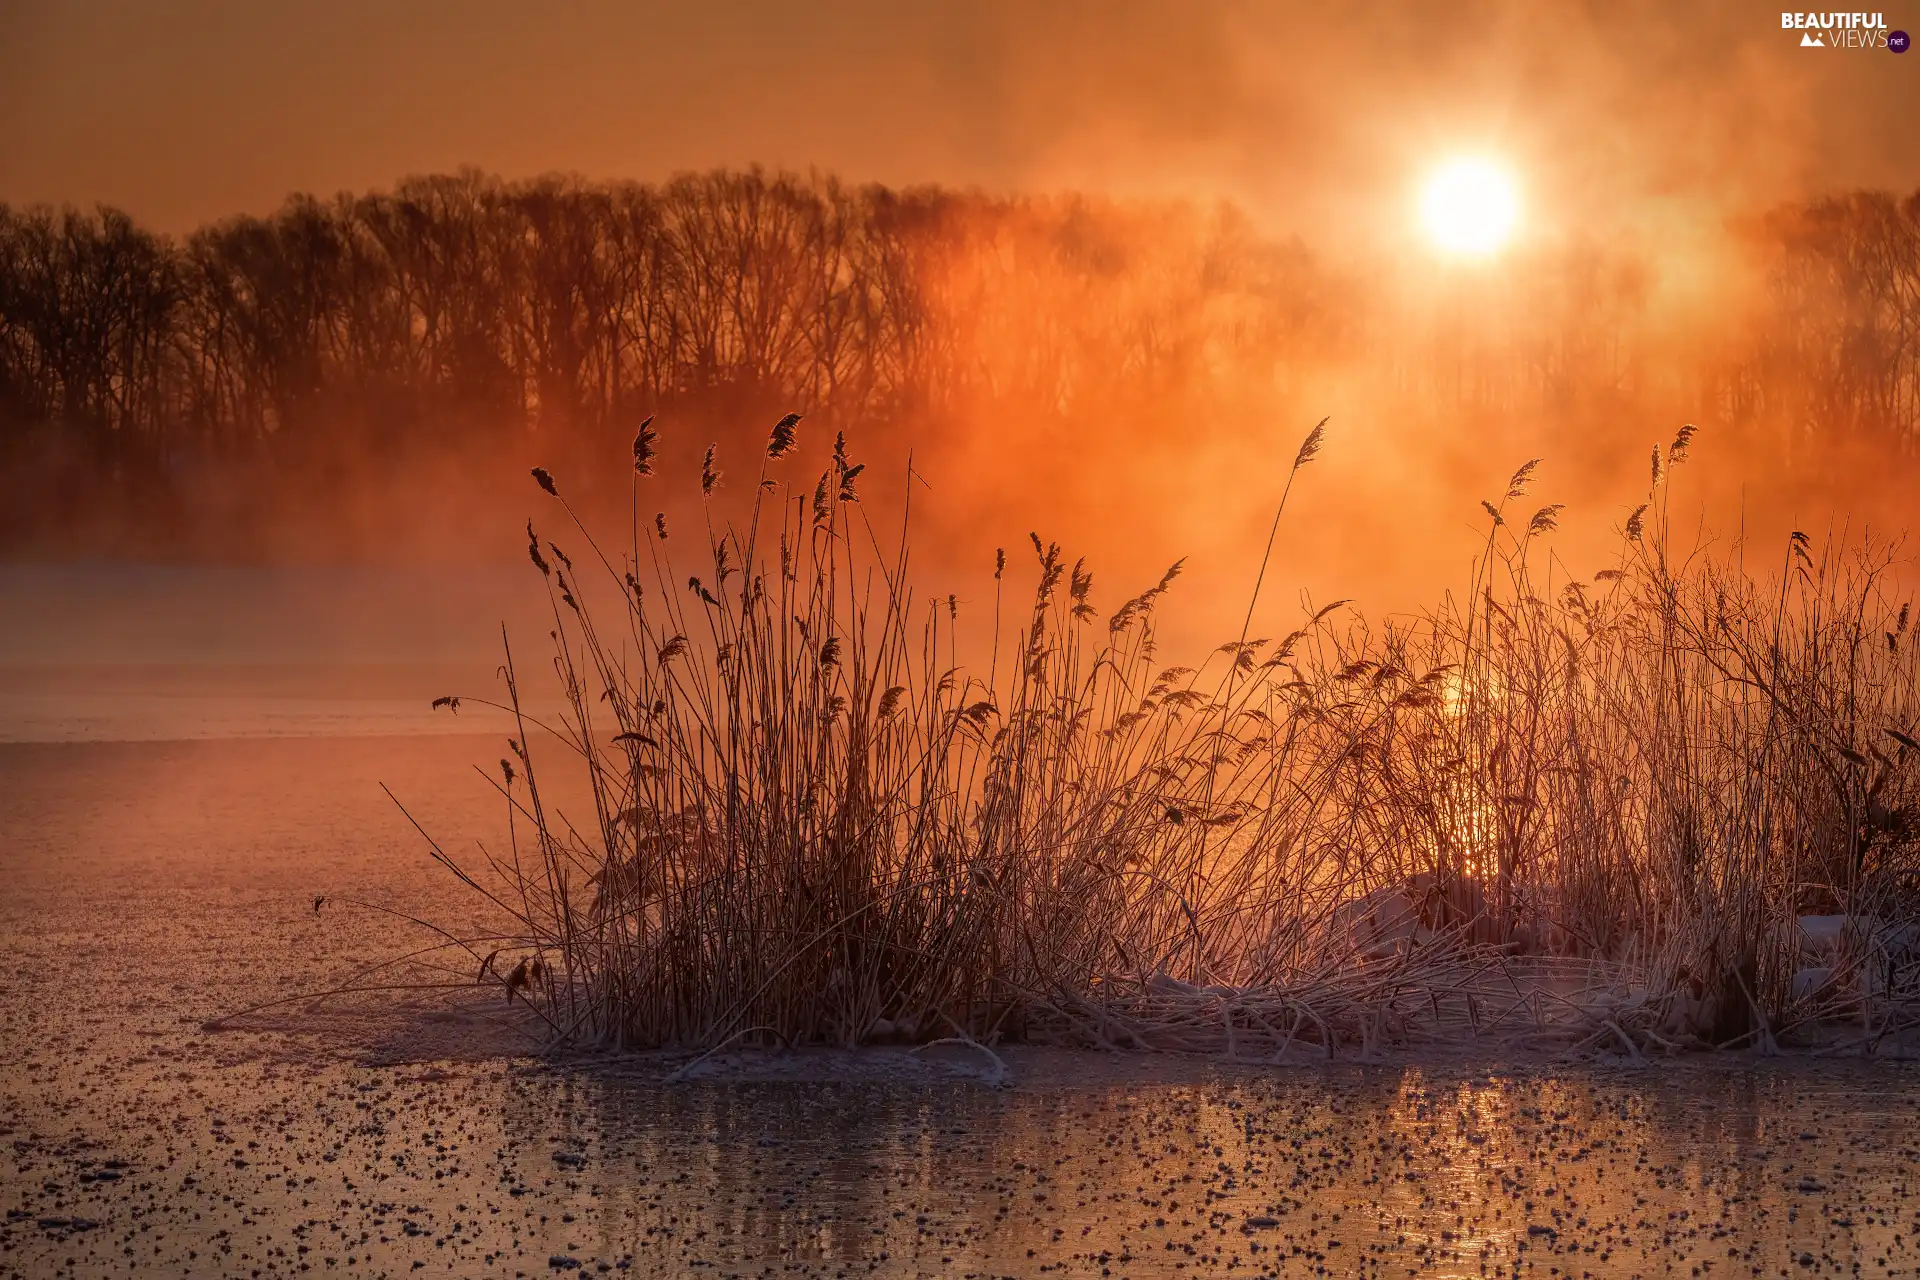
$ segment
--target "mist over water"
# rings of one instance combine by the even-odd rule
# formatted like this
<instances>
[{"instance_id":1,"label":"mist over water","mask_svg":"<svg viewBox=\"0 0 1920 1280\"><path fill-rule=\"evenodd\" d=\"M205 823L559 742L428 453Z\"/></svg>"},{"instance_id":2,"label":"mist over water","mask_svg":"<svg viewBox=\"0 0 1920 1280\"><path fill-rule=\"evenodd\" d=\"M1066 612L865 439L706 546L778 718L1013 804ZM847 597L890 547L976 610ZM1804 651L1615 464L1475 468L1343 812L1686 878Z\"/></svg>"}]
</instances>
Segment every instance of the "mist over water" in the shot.
<instances>
[{"instance_id":1,"label":"mist over water","mask_svg":"<svg viewBox=\"0 0 1920 1280\"><path fill-rule=\"evenodd\" d=\"M526 575L459 567L421 568L155 565L128 561L0 565L0 609L11 621L0 638L0 742L151 741L238 736L340 736L478 731L487 713L474 706L463 721L429 707L433 699L451 694L498 696L503 624L527 646L543 645L552 620L541 618Z\"/></svg>"},{"instance_id":2,"label":"mist over water","mask_svg":"<svg viewBox=\"0 0 1920 1280\"><path fill-rule=\"evenodd\" d=\"M643 3L267 6L34 0L0 6L0 1121L0 1276L309 1272L918 1275L1920 1273L1914 1064L1920 1025L1920 665L1909 527L1920 486L1920 55L1804 48L1775 12L1737 4L1409 4ZM1463 158L1512 183L1513 236L1479 257L1447 251L1419 221L1423 182ZM498 709L511 660L526 718Z\"/></svg>"},{"instance_id":3,"label":"mist over water","mask_svg":"<svg viewBox=\"0 0 1920 1280\"><path fill-rule=\"evenodd\" d=\"M754 171L687 176L659 186L496 180L469 171L326 202L297 197L269 218L228 220L174 242L115 215L16 211L3 217L14 320L6 334L8 501L0 532L16 559L100 557L221 564L340 564L501 568L520 559L525 520L570 537L571 517L541 505L526 471L546 466L597 540L627 550L658 512L685 541L742 518L766 482L803 502L842 437L877 527L898 542L902 510L927 592L976 599L993 554L1035 532L1089 558L1120 599L1184 556L1196 625L1218 630L1248 591L1291 453L1312 423L1329 418L1329 446L1276 547L1275 582L1318 599L1357 597L1376 610L1423 607L1455 584L1478 539L1479 506L1522 461L1542 457L1541 499L1566 504L1557 545L1568 574L1586 578L1618 554L1621 521L1654 485L1647 458L1691 422L1702 432L1676 499L1682 518L1719 544L1775 548L1792 528L1892 532L1904 522L1920 416L1920 366L1901 336L1914 321L1915 202L1885 194L1699 214L1677 238L1624 228L1575 236L1536 230L1490 261L1445 260L1409 226L1392 254L1352 257L1316 240L1275 238L1232 207L1064 194L999 198L949 189L894 190ZM47 302L56 287L95 298L111 325L68 334ZM766 425L789 409L805 414L795 456L763 466ZM630 442L651 417L660 455L637 477ZM722 478L709 496L694 489L710 444Z\"/></svg>"},{"instance_id":4,"label":"mist over water","mask_svg":"<svg viewBox=\"0 0 1920 1280\"><path fill-rule=\"evenodd\" d=\"M1449 10L1128 3L1090 14L1031 5L926 5L909 14L850 0L794 16L775 3L583 5L557 15L416 5L405 18L351 5L326 24L295 14L22 5L2 17L0 98L22 124L0 140L0 198L14 210L104 201L183 246L238 301L287 277L287 245L337 222L363 320L323 319L322 375L274 379L280 406L226 406L163 449L162 475L107 498L62 482L76 445L9 456L11 525L13 555L123 554L232 561L513 558L532 464L607 490L597 519L625 522L625 442L652 411L676 460L641 515L678 501L706 443L718 440L738 487L771 419L809 411L812 436L847 428L876 500L893 498L910 449L929 487L916 500L931 591L971 588L993 552L1034 530L1089 555L1117 589L1189 556L1189 594L1211 634L1249 583L1282 463L1310 424L1332 414L1334 443L1280 549L1281 584L1392 609L1420 606L1459 578L1481 500L1524 459L1545 456L1548 498L1565 502L1569 571L1589 575L1643 488L1646 452L1688 421L1705 428L1694 477L1713 531L1767 541L1833 520L1899 525L1913 480L1914 379L1900 333L1920 140L1898 123L1920 112L1911 61L1882 52L1802 50L1775 13L1741 5L1480 4ZM865 403L836 382L847 356L909 349L877 331L850 342L810 320L757 347L671 289L635 285L630 257L612 279L669 305L619 316L620 356L594 364L595 325L555 308L570 283L597 300L610 279L565 257L610 236L595 200L608 196L635 245L656 207L618 184L755 165L844 181L840 212L858 211L861 183L886 183L900 218L875 244L903 256L874 315L928 325L917 351L939 375L881 379L886 395ZM1516 173L1525 212L1513 251L1477 269L1437 260L1415 230L1418 182L1458 153L1493 155ZM460 205L458 184L397 180L470 165L516 183L468 235L406 239ZM397 269L424 347L387 361L374 299ZM466 323L494 305L471 285L496 278L515 309L457 342L441 306L465 267ZM711 230L733 206L687 181L667 217ZM206 447L207 437L272 442L279 482ZM757 258L804 315L820 314L790 274L808 256ZM1893 192L1894 213L1810 208L1863 189ZM345 445L296 449L277 420L289 411ZM656 337L661 318L715 342L687 357ZM544 244L539 262L496 255L515 232ZM294 369L266 347L210 360ZM697 236L666 236L660 264L684 263ZM710 272L692 293L727 297L728 277Z\"/></svg>"}]
</instances>

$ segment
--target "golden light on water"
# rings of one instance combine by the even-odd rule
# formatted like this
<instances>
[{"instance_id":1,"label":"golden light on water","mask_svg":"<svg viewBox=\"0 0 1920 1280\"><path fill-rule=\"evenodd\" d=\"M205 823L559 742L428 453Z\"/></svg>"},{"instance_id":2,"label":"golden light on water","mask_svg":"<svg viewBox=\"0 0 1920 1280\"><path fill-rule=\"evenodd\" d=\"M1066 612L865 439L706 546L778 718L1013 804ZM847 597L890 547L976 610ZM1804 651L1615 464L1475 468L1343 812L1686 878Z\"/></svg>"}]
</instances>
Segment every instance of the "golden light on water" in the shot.
<instances>
[{"instance_id":1,"label":"golden light on water","mask_svg":"<svg viewBox=\"0 0 1920 1280\"><path fill-rule=\"evenodd\" d=\"M1506 169L1490 159L1474 157L1449 160L1427 178L1421 194L1420 209L1422 227L1436 248L1449 255L1483 257L1499 251L1511 238L1519 221L1520 203L1516 182Z\"/></svg>"}]
</instances>

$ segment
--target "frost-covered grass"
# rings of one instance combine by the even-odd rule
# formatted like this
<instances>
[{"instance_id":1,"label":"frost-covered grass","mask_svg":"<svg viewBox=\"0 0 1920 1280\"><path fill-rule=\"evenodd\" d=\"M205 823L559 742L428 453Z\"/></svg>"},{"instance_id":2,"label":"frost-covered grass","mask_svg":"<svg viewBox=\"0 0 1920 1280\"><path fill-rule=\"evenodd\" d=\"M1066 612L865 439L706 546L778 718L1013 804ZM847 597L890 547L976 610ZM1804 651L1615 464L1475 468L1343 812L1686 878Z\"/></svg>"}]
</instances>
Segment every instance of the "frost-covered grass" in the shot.
<instances>
[{"instance_id":1,"label":"frost-covered grass","mask_svg":"<svg viewBox=\"0 0 1920 1280\"><path fill-rule=\"evenodd\" d=\"M995 595L990 645L961 655L956 601L914 595L905 534L884 537L867 517L842 443L824 473L789 488L794 417L773 429L751 513L737 525L672 530L642 506L654 435L636 439L635 521L619 545L575 529L528 547L553 601L556 662L571 711L557 724L523 722L498 775L516 837L460 875L510 910L522 930L479 967L540 1010L557 1038L632 1046L1017 1039L1263 1054L1480 1037L1634 1052L1773 1043L1799 1027L1844 1017L1867 1044L1920 1016L1920 823L1920 659L1886 548L1793 538L1765 572L1747 569L1754 548L1681 556L1669 531L1666 477L1686 456L1692 428L1655 455L1647 501L1623 524L1616 563L1590 581L1571 581L1546 553L1560 508L1528 504L1531 462L1486 506L1487 540L1467 587L1418 620L1373 625L1341 603L1317 610L1286 636L1230 639L1196 668L1160 663L1154 619L1181 566L1116 607L1098 608L1087 565L1033 538L1034 589L1022 607ZM542 794L547 769L585 769L593 811L562 817ZM589 607L588 579L619 590L618 612ZM1288 485L1320 448L1318 428L1293 460ZM522 705L512 653L505 704ZM702 495L718 480L709 450Z\"/></svg>"}]
</instances>

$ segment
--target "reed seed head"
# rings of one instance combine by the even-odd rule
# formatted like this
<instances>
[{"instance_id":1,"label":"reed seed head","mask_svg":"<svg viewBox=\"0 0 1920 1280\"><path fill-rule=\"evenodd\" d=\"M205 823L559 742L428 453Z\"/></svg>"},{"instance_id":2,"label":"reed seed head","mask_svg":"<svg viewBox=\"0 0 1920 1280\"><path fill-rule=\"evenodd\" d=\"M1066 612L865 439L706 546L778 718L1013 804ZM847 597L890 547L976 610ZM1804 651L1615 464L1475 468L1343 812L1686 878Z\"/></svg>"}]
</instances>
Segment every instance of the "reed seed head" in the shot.
<instances>
[{"instance_id":1,"label":"reed seed head","mask_svg":"<svg viewBox=\"0 0 1920 1280\"><path fill-rule=\"evenodd\" d=\"M641 423L633 442L634 471L641 476L651 476L653 472L653 460L656 455L657 434L653 429L654 416L649 414Z\"/></svg>"},{"instance_id":2,"label":"reed seed head","mask_svg":"<svg viewBox=\"0 0 1920 1280\"><path fill-rule=\"evenodd\" d=\"M1312 461L1320 451L1324 440L1324 429L1329 418L1323 418L1316 424L1305 438L1296 454L1292 470L1297 471Z\"/></svg>"},{"instance_id":3,"label":"reed seed head","mask_svg":"<svg viewBox=\"0 0 1920 1280\"><path fill-rule=\"evenodd\" d=\"M771 433L767 449L767 458L778 459L783 457L795 447L797 425L802 419L802 415L796 412L790 412L776 423Z\"/></svg>"}]
</instances>

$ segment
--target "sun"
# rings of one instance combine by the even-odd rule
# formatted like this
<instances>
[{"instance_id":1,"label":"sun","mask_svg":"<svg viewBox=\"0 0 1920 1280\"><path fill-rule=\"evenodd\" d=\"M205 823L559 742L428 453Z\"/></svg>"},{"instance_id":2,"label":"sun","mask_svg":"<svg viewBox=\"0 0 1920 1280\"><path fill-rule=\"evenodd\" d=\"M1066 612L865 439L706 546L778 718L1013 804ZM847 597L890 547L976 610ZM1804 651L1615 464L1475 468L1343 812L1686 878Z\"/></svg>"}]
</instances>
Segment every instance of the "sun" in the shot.
<instances>
[{"instance_id":1,"label":"sun","mask_svg":"<svg viewBox=\"0 0 1920 1280\"><path fill-rule=\"evenodd\" d=\"M1444 253L1482 258L1498 251L1512 238L1520 212L1517 188L1509 172L1496 162L1481 158L1458 158L1445 163L1430 175L1421 193L1420 210L1422 224L1433 244Z\"/></svg>"}]
</instances>

